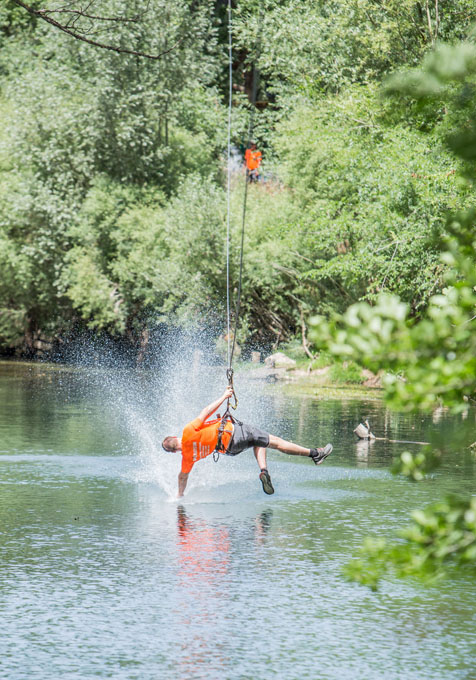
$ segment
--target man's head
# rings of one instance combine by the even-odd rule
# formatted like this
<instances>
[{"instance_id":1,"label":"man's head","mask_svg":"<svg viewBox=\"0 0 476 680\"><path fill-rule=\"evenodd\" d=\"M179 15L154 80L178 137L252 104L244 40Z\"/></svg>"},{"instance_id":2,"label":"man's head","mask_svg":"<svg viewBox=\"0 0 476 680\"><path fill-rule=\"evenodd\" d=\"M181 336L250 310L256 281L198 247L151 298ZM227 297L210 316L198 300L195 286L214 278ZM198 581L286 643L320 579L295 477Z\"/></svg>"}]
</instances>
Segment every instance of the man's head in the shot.
<instances>
[{"instance_id":1,"label":"man's head","mask_svg":"<svg viewBox=\"0 0 476 680\"><path fill-rule=\"evenodd\" d=\"M181 451L181 443L177 436L168 436L164 438L162 443L162 447L165 451L170 452Z\"/></svg>"}]
</instances>

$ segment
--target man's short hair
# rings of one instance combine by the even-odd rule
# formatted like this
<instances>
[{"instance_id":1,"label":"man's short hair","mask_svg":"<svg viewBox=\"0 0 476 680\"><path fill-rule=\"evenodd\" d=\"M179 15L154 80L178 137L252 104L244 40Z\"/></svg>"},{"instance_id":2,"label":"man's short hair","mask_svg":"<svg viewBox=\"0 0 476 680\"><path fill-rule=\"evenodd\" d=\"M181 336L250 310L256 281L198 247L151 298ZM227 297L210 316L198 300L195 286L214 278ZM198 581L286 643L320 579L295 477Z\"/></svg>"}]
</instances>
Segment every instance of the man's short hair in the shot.
<instances>
[{"instance_id":1,"label":"man's short hair","mask_svg":"<svg viewBox=\"0 0 476 680\"><path fill-rule=\"evenodd\" d=\"M172 446L177 437L173 436L168 436L166 437L165 437L162 443L162 447L165 451L169 452L176 451L175 446Z\"/></svg>"}]
</instances>

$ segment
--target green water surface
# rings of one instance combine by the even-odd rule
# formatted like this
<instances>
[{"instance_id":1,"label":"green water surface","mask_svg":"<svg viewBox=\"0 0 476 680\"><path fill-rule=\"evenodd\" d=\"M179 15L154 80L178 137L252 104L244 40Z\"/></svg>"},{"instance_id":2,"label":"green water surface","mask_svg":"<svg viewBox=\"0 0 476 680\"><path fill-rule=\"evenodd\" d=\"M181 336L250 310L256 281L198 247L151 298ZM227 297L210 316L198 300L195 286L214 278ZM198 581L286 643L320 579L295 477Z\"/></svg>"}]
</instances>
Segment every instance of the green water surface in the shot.
<instances>
[{"instance_id":1,"label":"green water surface","mask_svg":"<svg viewBox=\"0 0 476 680\"><path fill-rule=\"evenodd\" d=\"M347 399L289 395L280 387L234 378L240 394L240 417L275 433L310 446L334 442L334 452L325 464L317 467L309 461L270 452L268 464L277 493L264 496L252 454L199 462L192 472L187 496L178 504L173 498L180 457L160 451L160 440L179 429L224 387L219 370L203 369L192 376L176 367L164 375L106 369L78 369L3 362L0 373L0 676L9 680L73 678L158 679L322 679L476 679L476 582L464 573L429 586L410 581L385 580L378 594L344 580L340 571L366 536L392 536L408 519L409 512L450 492L475 493L475 460L458 435L475 414L464 421L439 411L433 417L391 414L377 398ZM376 433L395 439L443 438L446 449L443 467L429 479L416 485L390 475L389 467L401 444L357 442L352 430L366 416Z\"/></svg>"}]
</instances>

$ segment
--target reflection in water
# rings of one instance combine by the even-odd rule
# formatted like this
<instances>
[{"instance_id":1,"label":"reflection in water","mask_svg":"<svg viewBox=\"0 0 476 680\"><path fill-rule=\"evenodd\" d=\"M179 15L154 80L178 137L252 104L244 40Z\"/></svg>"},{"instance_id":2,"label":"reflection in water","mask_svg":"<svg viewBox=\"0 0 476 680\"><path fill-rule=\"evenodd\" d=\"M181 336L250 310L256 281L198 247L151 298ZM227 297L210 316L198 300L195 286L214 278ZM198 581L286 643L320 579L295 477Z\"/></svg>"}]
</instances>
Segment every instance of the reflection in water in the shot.
<instances>
[{"instance_id":1,"label":"reflection in water","mask_svg":"<svg viewBox=\"0 0 476 680\"><path fill-rule=\"evenodd\" d=\"M356 455L358 462L358 467L367 467L368 460L376 440L371 439L369 440L361 439L356 442Z\"/></svg>"},{"instance_id":2,"label":"reflection in water","mask_svg":"<svg viewBox=\"0 0 476 680\"><path fill-rule=\"evenodd\" d=\"M233 576L231 568L231 551L232 544L229 526L209 523L203 519L192 518L183 505L178 505L177 511L178 580L180 591L180 607L175 610L182 635L182 643L178 666L180 678L208 678L230 667L231 660L225 650L223 643L223 626L219 624L220 612L227 620L228 606L230 602ZM257 515L252 523L255 545L263 546L270 530L273 512L270 508ZM228 620L228 627L232 626L232 622Z\"/></svg>"},{"instance_id":3,"label":"reflection in water","mask_svg":"<svg viewBox=\"0 0 476 680\"><path fill-rule=\"evenodd\" d=\"M194 588L196 582L213 574L227 575L229 567L229 531L227 527L212 527L203 521L193 520L188 516L184 507L180 504L177 509L178 543L180 550L180 572L186 580L190 579Z\"/></svg>"},{"instance_id":4,"label":"reflection in water","mask_svg":"<svg viewBox=\"0 0 476 680\"><path fill-rule=\"evenodd\" d=\"M440 422L444 416L444 415L449 413L449 409L446 407L440 406L436 408L435 408L432 415L432 420L434 424L436 424Z\"/></svg>"},{"instance_id":5,"label":"reflection in water","mask_svg":"<svg viewBox=\"0 0 476 680\"><path fill-rule=\"evenodd\" d=\"M177 534L179 587L181 591L179 610L174 613L178 616L183 641L178 662L179 678L206 677L212 659L214 671L225 668L230 663L223 653L216 623L217 613L227 601L228 593L227 583L230 567L230 539L228 526L213 526L202 520L192 519L187 513L183 505L178 505L177 510Z\"/></svg>"},{"instance_id":6,"label":"reflection in water","mask_svg":"<svg viewBox=\"0 0 476 680\"><path fill-rule=\"evenodd\" d=\"M255 541L258 546L264 544L267 535L271 527L271 522L273 514L272 509L267 509L258 515L255 520Z\"/></svg>"}]
</instances>

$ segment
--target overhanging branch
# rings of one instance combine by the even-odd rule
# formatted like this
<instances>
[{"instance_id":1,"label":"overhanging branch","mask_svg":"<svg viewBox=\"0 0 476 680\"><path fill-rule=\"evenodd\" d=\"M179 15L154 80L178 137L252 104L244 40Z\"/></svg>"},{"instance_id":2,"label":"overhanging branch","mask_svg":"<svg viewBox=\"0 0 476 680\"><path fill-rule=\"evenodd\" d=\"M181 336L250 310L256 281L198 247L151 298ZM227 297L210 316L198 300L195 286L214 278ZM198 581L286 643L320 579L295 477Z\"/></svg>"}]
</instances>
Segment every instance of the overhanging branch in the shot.
<instances>
[{"instance_id":1,"label":"overhanging branch","mask_svg":"<svg viewBox=\"0 0 476 680\"><path fill-rule=\"evenodd\" d=\"M149 54L144 52L116 46L92 40L81 33L78 29L72 30L70 26L61 23L49 15L53 12L63 12L71 16L73 14L75 19L82 17L92 20L94 19L102 21L119 22L137 22L137 17L130 19L119 17L97 17L83 13L82 10L74 10L70 9L66 6L57 10L49 10L35 9L21 0L11 0L16 4L24 9L32 15L44 21L65 33L78 40L99 48L119 53L127 54L146 58L154 60L158 60L171 52L179 46L184 40L186 36L184 35L169 48L156 55Z\"/></svg>"}]
</instances>

